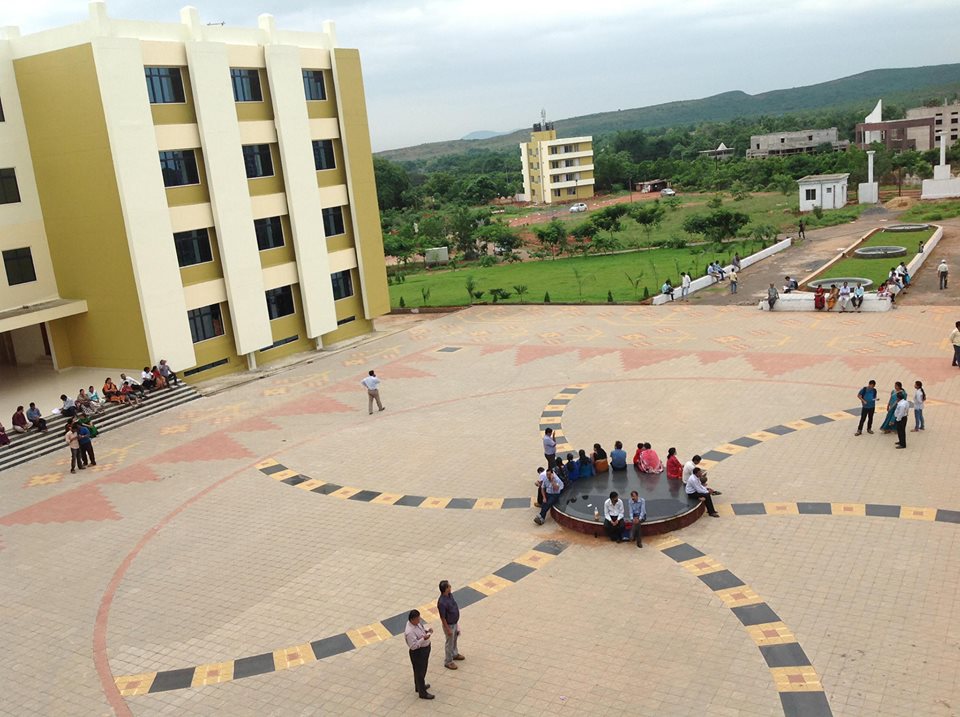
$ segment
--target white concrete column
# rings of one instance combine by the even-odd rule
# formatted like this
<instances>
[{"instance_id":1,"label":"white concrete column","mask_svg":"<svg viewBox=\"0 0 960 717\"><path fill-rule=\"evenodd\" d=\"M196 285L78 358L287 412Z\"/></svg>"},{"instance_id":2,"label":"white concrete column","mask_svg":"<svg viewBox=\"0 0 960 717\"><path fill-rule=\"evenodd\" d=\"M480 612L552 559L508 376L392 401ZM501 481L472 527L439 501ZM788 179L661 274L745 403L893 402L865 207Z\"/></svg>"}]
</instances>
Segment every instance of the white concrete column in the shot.
<instances>
[{"instance_id":1,"label":"white concrete column","mask_svg":"<svg viewBox=\"0 0 960 717\"><path fill-rule=\"evenodd\" d=\"M875 150L867 150L868 164L868 177L867 181L872 184L874 181L874 160Z\"/></svg>"}]
</instances>

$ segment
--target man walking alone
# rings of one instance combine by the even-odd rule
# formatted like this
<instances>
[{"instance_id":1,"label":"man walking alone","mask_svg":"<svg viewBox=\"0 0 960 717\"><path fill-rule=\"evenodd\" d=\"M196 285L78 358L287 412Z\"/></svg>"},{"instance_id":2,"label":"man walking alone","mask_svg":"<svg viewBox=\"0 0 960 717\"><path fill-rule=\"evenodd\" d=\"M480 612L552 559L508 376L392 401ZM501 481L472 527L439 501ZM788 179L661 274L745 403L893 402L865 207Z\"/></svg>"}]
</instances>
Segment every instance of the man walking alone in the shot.
<instances>
[{"instance_id":1,"label":"man walking alone","mask_svg":"<svg viewBox=\"0 0 960 717\"><path fill-rule=\"evenodd\" d=\"M857 395L862 404L861 415L858 427L855 436L861 436L865 421L867 422L867 434L873 434L872 427L874 417L877 395L876 384L876 380L870 380L867 386L862 387Z\"/></svg>"},{"instance_id":2,"label":"man walking alone","mask_svg":"<svg viewBox=\"0 0 960 717\"><path fill-rule=\"evenodd\" d=\"M442 580L439 584L440 596L437 603L437 611L440 616L445 635L445 657L444 666L448 669L458 669L453 661L461 661L466 658L458 652L458 638L460 633L459 624L460 611L452 592L452 588L448 580Z\"/></svg>"},{"instance_id":3,"label":"man walking alone","mask_svg":"<svg viewBox=\"0 0 960 717\"><path fill-rule=\"evenodd\" d=\"M372 416L374 400L376 402L379 411L383 411L384 407L381 402L379 392L379 386L381 381L376 375L374 370L370 370L367 377L362 380L361 384L366 388L368 396L368 411Z\"/></svg>"}]
</instances>

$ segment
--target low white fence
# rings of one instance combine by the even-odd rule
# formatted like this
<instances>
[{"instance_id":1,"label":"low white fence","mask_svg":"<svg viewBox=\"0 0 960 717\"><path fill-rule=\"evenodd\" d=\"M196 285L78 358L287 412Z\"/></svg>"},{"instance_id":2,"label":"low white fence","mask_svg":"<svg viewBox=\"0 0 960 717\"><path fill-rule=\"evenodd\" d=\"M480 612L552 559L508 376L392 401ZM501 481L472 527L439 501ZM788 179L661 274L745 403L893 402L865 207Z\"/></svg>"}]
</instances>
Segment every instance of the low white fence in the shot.
<instances>
[{"instance_id":1,"label":"low white fence","mask_svg":"<svg viewBox=\"0 0 960 717\"><path fill-rule=\"evenodd\" d=\"M764 249L741 259L741 270L759 261L788 248L792 245L792 238L788 237ZM718 283L708 275L692 280L688 295ZM670 297L659 293L653 299L652 304L656 306L671 302ZM675 286L674 300L681 299L681 286ZM732 269L732 265L724 266L724 271L728 276Z\"/></svg>"}]
</instances>

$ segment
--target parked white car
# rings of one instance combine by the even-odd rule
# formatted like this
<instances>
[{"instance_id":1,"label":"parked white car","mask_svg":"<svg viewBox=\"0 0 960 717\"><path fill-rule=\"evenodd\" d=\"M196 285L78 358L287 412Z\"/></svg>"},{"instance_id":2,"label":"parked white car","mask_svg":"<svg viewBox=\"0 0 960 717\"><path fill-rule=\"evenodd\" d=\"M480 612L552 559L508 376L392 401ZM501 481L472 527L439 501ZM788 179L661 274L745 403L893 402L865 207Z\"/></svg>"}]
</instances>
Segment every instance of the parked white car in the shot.
<instances>
[{"instance_id":1,"label":"parked white car","mask_svg":"<svg viewBox=\"0 0 960 717\"><path fill-rule=\"evenodd\" d=\"M573 205L569 208L570 213L574 213L583 212L587 211L587 204L580 202L582 203L577 203Z\"/></svg>"},{"instance_id":2,"label":"parked white car","mask_svg":"<svg viewBox=\"0 0 960 717\"><path fill-rule=\"evenodd\" d=\"M676 194L675 190L671 188L668 187L663 189L660 192L661 196L675 196Z\"/></svg>"}]
</instances>

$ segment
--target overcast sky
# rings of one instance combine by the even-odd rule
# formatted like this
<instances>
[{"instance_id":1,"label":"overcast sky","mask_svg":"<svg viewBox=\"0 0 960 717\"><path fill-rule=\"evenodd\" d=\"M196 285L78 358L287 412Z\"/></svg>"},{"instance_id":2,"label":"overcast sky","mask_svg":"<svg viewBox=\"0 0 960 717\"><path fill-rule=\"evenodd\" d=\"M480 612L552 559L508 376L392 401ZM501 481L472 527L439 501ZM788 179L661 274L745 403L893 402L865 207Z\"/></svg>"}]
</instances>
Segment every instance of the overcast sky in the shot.
<instances>
[{"instance_id":1,"label":"overcast sky","mask_svg":"<svg viewBox=\"0 0 960 717\"><path fill-rule=\"evenodd\" d=\"M273 13L282 29L319 29L324 19L336 21L340 45L361 49L374 150L460 137L474 130L513 130L537 121L542 106L553 119L699 97L737 89L751 93L816 83L871 69L960 62L960 0L604 0L544 0L538 3L514 0L194 0L204 21L253 26L259 13ZM3 0L3 24L18 25L25 34L86 18L87 0ZM113 17L176 21L184 0L110 0L107 7Z\"/></svg>"}]
</instances>

